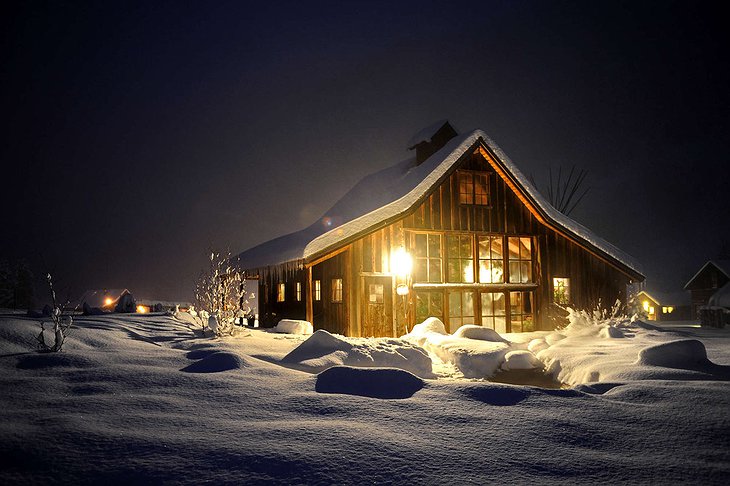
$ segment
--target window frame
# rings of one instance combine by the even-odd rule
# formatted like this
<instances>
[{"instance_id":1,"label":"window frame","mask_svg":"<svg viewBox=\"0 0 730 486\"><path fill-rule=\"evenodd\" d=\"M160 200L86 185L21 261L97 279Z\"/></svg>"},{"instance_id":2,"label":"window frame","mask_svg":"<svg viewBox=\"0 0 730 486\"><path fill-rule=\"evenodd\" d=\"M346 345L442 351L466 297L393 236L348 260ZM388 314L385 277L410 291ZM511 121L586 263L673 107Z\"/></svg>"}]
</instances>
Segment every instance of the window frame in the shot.
<instances>
[{"instance_id":1,"label":"window frame","mask_svg":"<svg viewBox=\"0 0 730 486\"><path fill-rule=\"evenodd\" d=\"M410 240L409 251L412 255L414 266L412 273L413 282L426 284L431 283L445 283L444 272L445 249L444 246L445 235L439 232L414 231L410 233ZM421 256L417 248L418 236L424 236L426 240L425 252L425 256ZM439 255L434 257L431 253L431 237L438 237ZM419 280L418 270L420 263L425 261L426 280ZM438 279L434 280L432 276L432 262L438 261L439 270L437 275L433 275Z\"/></svg>"},{"instance_id":2,"label":"window frame","mask_svg":"<svg viewBox=\"0 0 730 486\"><path fill-rule=\"evenodd\" d=\"M317 279L313 280L313 290L314 288L313 296L313 300L318 302L321 301L321 281L320 279Z\"/></svg>"},{"instance_id":3,"label":"window frame","mask_svg":"<svg viewBox=\"0 0 730 486\"><path fill-rule=\"evenodd\" d=\"M491 191L490 182L491 178L489 173L483 171L469 170L462 169L457 171L457 183L459 203L461 205L485 207L487 208L491 207ZM481 186L476 181L484 182ZM478 191L477 188L483 188L483 191Z\"/></svg>"},{"instance_id":4,"label":"window frame","mask_svg":"<svg viewBox=\"0 0 730 486\"><path fill-rule=\"evenodd\" d=\"M277 283L277 292L276 301L279 302L285 302L286 300L286 284L284 283Z\"/></svg>"},{"instance_id":5,"label":"window frame","mask_svg":"<svg viewBox=\"0 0 730 486\"><path fill-rule=\"evenodd\" d=\"M331 303L343 303L344 287L343 280L341 277L331 278Z\"/></svg>"},{"instance_id":6,"label":"window frame","mask_svg":"<svg viewBox=\"0 0 730 486\"><path fill-rule=\"evenodd\" d=\"M553 277L552 281L553 285L553 303L561 305L567 305L571 303L571 279L568 277Z\"/></svg>"}]
</instances>

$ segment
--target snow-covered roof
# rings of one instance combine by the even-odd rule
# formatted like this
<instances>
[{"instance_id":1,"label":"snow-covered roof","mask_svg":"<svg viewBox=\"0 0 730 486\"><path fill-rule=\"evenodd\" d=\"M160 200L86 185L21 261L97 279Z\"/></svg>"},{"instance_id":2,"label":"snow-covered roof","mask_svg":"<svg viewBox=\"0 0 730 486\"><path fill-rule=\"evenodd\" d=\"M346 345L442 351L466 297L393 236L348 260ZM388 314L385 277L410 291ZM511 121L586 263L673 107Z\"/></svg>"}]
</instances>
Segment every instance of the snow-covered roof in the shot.
<instances>
[{"instance_id":1,"label":"snow-covered roof","mask_svg":"<svg viewBox=\"0 0 730 486\"><path fill-rule=\"evenodd\" d=\"M640 291L660 305L667 306L689 305L691 300L688 291L679 291L667 292L650 288Z\"/></svg>"},{"instance_id":2,"label":"snow-covered roof","mask_svg":"<svg viewBox=\"0 0 730 486\"><path fill-rule=\"evenodd\" d=\"M79 305L87 304L91 307L100 307L110 306L116 303L119 298L126 293L130 293L128 289L92 289L86 291L78 301ZM112 304L106 304L106 299L108 298L112 299Z\"/></svg>"},{"instance_id":3,"label":"snow-covered roof","mask_svg":"<svg viewBox=\"0 0 730 486\"><path fill-rule=\"evenodd\" d=\"M373 229L403 215L418 204L451 170L462 156L481 143L494 154L496 161L514 181L545 219L581 243L585 243L637 274L642 275L641 267L633 258L552 207L496 144L482 130L475 130L469 133L455 137L420 165L412 158L366 177L333 206L322 219L305 229L270 241L246 251L240 255L242 268L254 268L299 259L312 260Z\"/></svg>"},{"instance_id":4,"label":"snow-covered roof","mask_svg":"<svg viewBox=\"0 0 730 486\"><path fill-rule=\"evenodd\" d=\"M423 142L430 142L435 134L446 124L449 123L447 119L442 119L422 129L410 138L407 144L408 149L412 149L417 145Z\"/></svg>"},{"instance_id":5,"label":"snow-covered roof","mask_svg":"<svg viewBox=\"0 0 730 486\"><path fill-rule=\"evenodd\" d=\"M715 267L729 278L730 278L730 260L710 260L703 265L685 285L683 289L687 289L698 276L703 273L706 268L711 265Z\"/></svg>"}]
</instances>

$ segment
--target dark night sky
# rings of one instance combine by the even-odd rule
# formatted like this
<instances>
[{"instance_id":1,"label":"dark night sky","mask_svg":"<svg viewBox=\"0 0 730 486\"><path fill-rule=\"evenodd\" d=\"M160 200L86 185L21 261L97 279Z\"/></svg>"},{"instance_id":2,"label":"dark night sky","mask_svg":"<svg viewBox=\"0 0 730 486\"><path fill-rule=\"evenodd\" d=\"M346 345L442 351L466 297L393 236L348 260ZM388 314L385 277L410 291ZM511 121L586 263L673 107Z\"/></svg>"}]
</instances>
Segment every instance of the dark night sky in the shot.
<instances>
[{"instance_id":1,"label":"dark night sky","mask_svg":"<svg viewBox=\"0 0 730 486\"><path fill-rule=\"evenodd\" d=\"M257 3L177 2L22 3L2 9L2 144L2 257L26 259L39 276L49 267L72 293L99 287L128 287L138 296L188 299L208 247L229 247L235 252L312 223L361 177L408 157L405 145L412 133L440 118L449 118L461 131L482 127L524 171L544 180L549 165L587 168L591 192L573 217L643 262L650 285L677 291L704 261L717 257L730 236L728 195L730 136L728 33L718 4L695 2L396 2Z\"/></svg>"}]
</instances>

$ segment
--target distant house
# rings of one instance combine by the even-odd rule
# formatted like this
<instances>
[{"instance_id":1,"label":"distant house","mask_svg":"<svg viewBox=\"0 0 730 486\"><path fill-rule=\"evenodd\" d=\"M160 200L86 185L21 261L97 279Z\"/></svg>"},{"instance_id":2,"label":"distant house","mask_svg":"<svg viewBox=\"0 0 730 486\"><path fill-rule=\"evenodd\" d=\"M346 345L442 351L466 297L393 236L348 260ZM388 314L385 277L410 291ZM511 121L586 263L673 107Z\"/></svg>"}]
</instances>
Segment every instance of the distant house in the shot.
<instances>
[{"instance_id":1,"label":"distant house","mask_svg":"<svg viewBox=\"0 0 730 486\"><path fill-rule=\"evenodd\" d=\"M711 297L730 281L730 260L711 260L704 264L692 278L685 284L684 289L689 290L691 295L692 315L693 320L699 318L699 309L704 306L708 305Z\"/></svg>"},{"instance_id":2,"label":"distant house","mask_svg":"<svg viewBox=\"0 0 730 486\"><path fill-rule=\"evenodd\" d=\"M689 320L691 316L690 298L688 292L680 292L668 293L651 289L653 290L642 290L637 295L639 303L649 320L662 321Z\"/></svg>"},{"instance_id":3,"label":"distant house","mask_svg":"<svg viewBox=\"0 0 730 486\"><path fill-rule=\"evenodd\" d=\"M164 312L178 309L184 311L189 310L192 305L190 302L184 301L166 301L155 299L136 299L136 308L138 313L160 312Z\"/></svg>"},{"instance_id":4,"label":"distant house","mask_svg":"<svg viewBox=\"0 0 730 486\"><path fill-rule=\"evenodd\" d=\"M464 324L478 324L504 333L553 328L564 316L561 306L593 308L600 302L609 307L617 298L626 303L626 286L644 280L641 268L633 258L553 208L502 151L481 129L460 135L447 121L441 121L415 135L406 146L416 151L415 156L363 178L319 220L302 230L272 240L240 253L240 265L251 276L259 276L260 320L272 326L280 317L307 319L317 328L350 336L399 336L430 315L440 318L451 332Z\"/></svg>"},{"instance_id":5,"label":"distant house","mask_svg":"<svg viewBox=\"0 0 730 486\"><path fill-rule=\"evenodd\" d=\"M113 311L122 296L126 294L131 294L128 289L92 289L85 292L79 300L79 308L86 304L91 308L97 308L106 311Z\"/></svg>"}]
</instances>

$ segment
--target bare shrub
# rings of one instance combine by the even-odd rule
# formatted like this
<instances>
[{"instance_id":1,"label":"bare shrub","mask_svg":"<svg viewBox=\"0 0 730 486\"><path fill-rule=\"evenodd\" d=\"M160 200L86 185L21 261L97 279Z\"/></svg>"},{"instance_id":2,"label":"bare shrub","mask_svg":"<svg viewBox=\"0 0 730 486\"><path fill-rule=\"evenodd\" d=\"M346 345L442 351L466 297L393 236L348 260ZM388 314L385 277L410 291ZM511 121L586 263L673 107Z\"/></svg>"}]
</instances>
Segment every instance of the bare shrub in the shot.
<instances>
[{"instance_id":1,"label":"bare shrub","mask_svg":"<svg viewBox=\"0 0 730 486\"><path fill-rule=\"evenodd\" d=\"M209 264L207 269L202 270L196 282L195 289L196 306L200 309L199 313L203 334L208 328L217 336L231 335L235 333L234 319L243 315L241 311L248 308L245 274L236 264L229 251L225 253L210 251ZM205 314L210 316L207 320Z\"/></svg>"},{"instance_id":2,"label":"bare shrub","mask_svg":"<svg viewBox=\"0 0 730 486\"><path fill-rule=\"evenodd\" d=\"M57 303L56 293L53 287L52 277L50 273L46 276L52 299L52 308L50 313L50 317L53 324L52 334L53 338L53 344L46 343L46 336L45 321L40 321L41 330L36 339L38 343L38 347L41 352L57 352L61 350L68 332L73 323L73 316L64 313L69 302L68 299L62 306Z\"/></svg>"}]
</instances>

